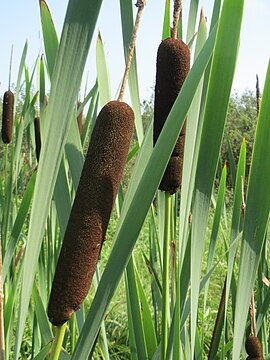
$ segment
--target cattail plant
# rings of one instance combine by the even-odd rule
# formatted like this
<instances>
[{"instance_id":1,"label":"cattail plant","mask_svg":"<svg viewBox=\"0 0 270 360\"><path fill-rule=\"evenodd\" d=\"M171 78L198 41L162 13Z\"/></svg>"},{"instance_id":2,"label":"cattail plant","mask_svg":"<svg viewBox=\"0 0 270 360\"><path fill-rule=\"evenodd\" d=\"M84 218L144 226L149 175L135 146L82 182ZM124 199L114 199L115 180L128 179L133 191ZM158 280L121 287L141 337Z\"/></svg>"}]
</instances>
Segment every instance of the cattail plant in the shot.
<instances>
[{"instance_id":1,"label":"cattail plant","mask_svg":"<svg viewBox=\"0 0 270 360\"><path fill-rule=\"evenodd\" d=\"M128 152L134 124L134 112L126 103L118 101L111 101L102 108L97 119L92 135L75 199L70 216L57 266L50 297L48 312L49 318L53 325L59 325L69 320L74 311L78 310L88 292L95 270L105 236L110 216L118 190Z\"/></svg>"},{"instance_id":2,"label":"cattail plant","mask_svg":"<svg viewBox=\"0 0 270 360\"><path fill-rule=\"evenodd\" d=\"M128 152L134 124L134 114L130 106L122 101L129 68L131 63L140 16L144 6L144 2L137 2L139 8L122 85L118 99L108 103L103 107L98 116L94 127L76 195L66 230L53 282L48 309L48 317L53 325L63 325L80 306L87 294L97 265L112 210L122 175ZM57 329L61 332L61 326Z\"/></svg>"},{"instance_id":3,"label":"cattail plant","mask_svg":"<svg viewBox=\"0 0 270 360\"><path fill-rule=\"evenodd\" d=\"M169 113L190 69L190 51L188 47L181 39L173 38L167 38L160 44L157 55L157 62L156 81L155 92L154 115L154 144L155 144L166 120ZM176 192L180 186L182 177L183 156L185 139L186 124L184 123L181 132L174 149L159 187L160 190L166 191L172 194Z\"/></svg>"},{"instance_id":4,"label":"cattail plant","mask_svg":"<svg viewBox=\"0 0 270 360\"><path fill-rule=\"evenodd\" d=\"M3 102L2 123L2 139L5 144L9 144L11 141L12 137L13 117L14 96L12 91L11 90L7 90L4 94Z\"/></svg>"},{"instance_id":5,"label":"cattail plant","mask_svg":"<svg viewBox=\"0 0 270 360\"><path fill-rule=\"evenodd\" d=\"M13 119L14 97L14 93L10 90L11 78L12 59L13 55L13 46L12 44L10 60L9 73L9 82L8 89L4 94L3 100L2 115L2 139L5 144L9 144L11 141L12 137Z\"/></svg>"},{"instance_id":6,"label":"cattail plant","mask_svg":"<svg viewBox=\"0 0 270 360\"><path fill-rule=\"evenodd\" d=\"M37 161L39 161L41 147L41 143L40 126L40 119L39 117L35 117L34 122L35 141L35 149Z\"/></svg>"},{"instance_id":7,"label":"cattail plant","mask_svg":"<svg viewBox=\"0 0 270 360\"><path fill-rule=\"evenodd\" d=\"M182 8L182 0L174 0L173 28L171 30L171 37L162 41L158 49L157 56L156 83L155 88L154 111L154 129L153 138L154 146L157 141L160 133L185 80L190 69L190 51L188 47L177 35L178 21L181 16ZM159 186L159 189L166 192L165 197L165 208L164 227L163 248L162 293L161 355L161 359L165 359L168 339L168 323L169 317L168 310L169 306L168 302L169 294L169 259L171 216L171 195L177 192L180 186L182 179L182 174L185 136L186 124L184 123L180 134L172 153Z\"/></svg>"}]
</instances>

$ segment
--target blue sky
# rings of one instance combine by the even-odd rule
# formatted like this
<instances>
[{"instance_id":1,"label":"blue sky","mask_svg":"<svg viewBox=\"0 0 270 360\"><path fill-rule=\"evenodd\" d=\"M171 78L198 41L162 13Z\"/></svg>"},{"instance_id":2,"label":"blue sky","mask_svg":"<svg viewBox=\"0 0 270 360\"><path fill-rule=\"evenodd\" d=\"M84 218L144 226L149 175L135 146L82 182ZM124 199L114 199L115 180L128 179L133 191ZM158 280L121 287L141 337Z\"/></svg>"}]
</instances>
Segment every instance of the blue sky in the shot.
<instances>
[{"instance_id":1,"label":"blue sky","mask_svg":"<svg viewBox=\"0 0 270 360\"><path fill-rule=\"evenodd\" d=\"M8 85L8 74L11 45L14 44L14 49L12 73L12 81L15 82L18 70L19 62L25 41L28 40L28 48L27 65L31 70L36 58L43 48L39 12L39 0L26 0L22 1L10 0L1 4L0 23L2 37L0 47L0 91L2 95ZM270 9L270 0L246 0L238 62L233 89L241 93L247 88L254 89L256 72L260 78L262 87L270 54L270 43L267 38L270 33L270 23L269 19ZM137 41L138 76L139 76L141 100L150 97L155 77L155 71L156 51L161 38L164 4L164 0L148 0L147 5L143 13ZM113 97L118 86L124 70L124 62L123 58L119 2L118 0L103 0L103 3L97 26L100 29L105 48L111 83ZM60 36L68 0L47 0L57 31ZM96 33L88 57L83 83L84 89L87 73L88 75L88 86L92 87L95 77L95 51ZM200 6L204 5L206 15L210 22L213 0L205 0L200 2ZM184 28L186 28L188 5L189 1L183 0L184 12Z\"/></svg>"}]
</instances>

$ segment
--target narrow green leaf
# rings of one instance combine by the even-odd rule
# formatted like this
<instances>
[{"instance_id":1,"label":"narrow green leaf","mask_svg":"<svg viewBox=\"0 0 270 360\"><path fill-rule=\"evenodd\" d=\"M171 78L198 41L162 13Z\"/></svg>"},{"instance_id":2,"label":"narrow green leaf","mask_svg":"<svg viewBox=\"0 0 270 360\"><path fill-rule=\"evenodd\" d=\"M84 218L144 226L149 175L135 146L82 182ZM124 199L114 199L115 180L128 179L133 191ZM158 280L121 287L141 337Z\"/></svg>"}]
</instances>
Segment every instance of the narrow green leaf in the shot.
<instances>
[{"instance_id":1,"label":"narrow green leaf","mask_svg":"<svg viewBox=\"0 0 270 360\"><path fill-rule=\"evenodd\" d=\"M198 13L199 1L200 0L190 0L190 4L188 20L187 32L186 43L189 43L194 35L195 31L196 22Z\"/></svg>"},{"instance_id":2,"label":"narrow green leaf","mask_svg":"<svg viewBox=\"0 0 270 360\"><path fill-rule=\"evenodd\" d=\"M126 269L127 273L127 278L126 276L127 281L131 310L130 312L132 317L134 336L136 348L138 359L148 359L148 355L146 346L146 342L144 330L142 321L138 291L136 280L135 271L133 262L133 258L131 257Z\"/></svg>"},{"instance_id":3,"label":"narrow green leaf","mask_svg":"<svg viewBox=\"0 0 270 360\"><path fill-rule=\"evenodd\" d=\"M239 359L245 328L252 289L255 279L268 221L270 206L270 165L265 156L270 150L269 135L270 137L270 123L269 119L270 107L270 62L268 68L258 121L252 157L247 194L246 209L243 233L240 262L236 303L234 333L238 335L235 339L233 349L233 360Z\"/></svg>"},{"instance_id":4,"label":"narrow green leaf","mask_svg":"<svg viewBox=\"0 0 270 360\"><path fill-rule=\"evenodd\" d=\"M17 77L16 89L14 99L14 109L16 109L18 97L19 95L21 84L21 80L23 71L25 64L26 54L27 56L28 45L27 40L24 46L20 62L19 69Z\"/></svg>"},{"instance_id":5,"label":"narrow green leaf","mask_svg":"<svg viewBox=\"0 0 270 360\"><path fill-rule=\"evenodd\" d=\"M203 88L203 78L201 80L187 117L186 137L184 153L183 171L182 178L181 192L180 211L181 216L180 217L180 250L179 248L180 266L181 266L185 252L186 242L187 244L188 221L193 193L197 163L197 159L198 151L196 154L196 146L197 148L200 137L200 129L201 127L199 122L200 118L199 116L200 112L202 92ZM207 38L207 28L205 19L203 18L200 23L197 39L194 58L196 59L200 52Z\"/></svg>"},{"instance_id":6,"label":"narrow green leaf","mask_svg":"<svg viewBox=\"0 0 270 360\"><path fill-rule=\"evenodd\" d=\"M194 350L198 303L201 268L209 206L222 138L229 99L235 68L238 50L239 41L243 10L244 0L224 0L217 35L213 57L208 89L205 108L203 125L198 160L198 165L196 174L195 185L194 204L192 213L193 219L193 224L191 252L191 343L192 355ZM218 113L219 121L215 121ZM222 64L222 71L220 71L220 64Z\"/></svg>"},{"instance_id":7,"label":"narrow green leaf","mask_svg":"<svg viewBox=\"0 0 270 360\"><path fill-rule=\"evenodd\" d=\"M97 72L98 86L100 98L100 102L101 108L111 100L111 96L110 85L108 69L107 68L105 55L104 48L100 32L99 31L98 35L96 47L96 60Z\"/></svg>"},{"instance_id":8,"label":"narrow green leaf","mask_svg":"<svg viewBox=\"0 0 270 360\"><path fill-rule=\"evenodd\" d=\"M141 311L144 330L145 337L148 356L151 359L155 352L157 347L157 341L153 322L152 320L150 308L143 288L141 282L139 275L136 269L135 268L136 279L139 297L141 305Z\"/></svg>"},{"instance_id":9,"label":"narrow green leaf","mask_svg":"<svg viewBox=\"0 0 270 360\"><path fill-rule=\"evenodd\" d=\"M206 273L210 270L212 262L214 257L219 228L220 228L221 217L224 203L224 199L226 186L226 179L227 173L226 164L223 169L218 192L215 212L213 222L210 239L207 262L207 266ZM208 293L209 285L209 281L206 285L205 289L204 298L204 312L206 312L206 305Z\"/></svg>"},{"instance_id":10,"label":"narrow green leaf","mask_svg":"<svg viewBox=\"0 0 270 360\"><path fill-rule=\"evenodd\" d=\"M50 351L52 346L52 342L48 342L50 343L46 344L34 358L33 360L44 360L48 355Z\"/></svg>"},{"instance_id":11,"label":"narrow green leaf","mask_svg":"<svg viewBox=\"0 0 270 360\"><path fill-rule=\"evenodd\" d=\"M40 156L40 162L38 167L36 184L38 191L35 192L34 196L29 228L28 239L28 243L26 249L23 273L21 297L19 309L19 315L14 353L14 358L18 359L28 307L32 287L45 224L63 152L63 148L65 144L72 118L74 106L77 96L85 63L99 12L102 0L95 1L94 3L87 0L70 0L67 11L59 48L57 55L52 77L50 100L48 106L46 130Z\"/></svg>"},{"instance_id":12,"label":"narrow green leaf","mask_svg":"<svg viewBox=\"0 0 270 360\"><path fill-rule=\"evenodd\" d=\"M40 12L42 28L44 45L45 49L47 64L50 77L52 77L58 45L58 39L52 17L47 4L45 0L40 0Z\"/></svg>"},{"instance_id":13,"label":"narrow green leaf","mask_svg":"<svg viewBox=\"0 0 270 360\"><path fill-rule=\"evenodd\" d=\"M46 312L44 308L43 303L38 290L37 285L34 281L33 292L33 296L35 308L35 313L37 317L38 324L43 341L45 344L49 342L50 342L53 337L52 331L51 330Z\"/></svg>"},{"instance_id":14,"label":"narrow green leaf","mask_svg":"<svg viewBox=\"0 0 270 360\"><path fill-rule=\"evenodd\" d=\"M242 186L244 182L245 178L246 158L246 143L244 138L241 148L240 153L236 175L236 180L234 190L234 196L233 209L231 230L230 239L230 246L228 258L228 266L226 286L225 316L226 318L229 295L229 290L231 285L231 281L233 274L235 257L238 243L233 243L239 234L242 229Z\"/></svg>"},{"instance_id":15,"label":"narrow green leaf","mask_svg":"<svg viewBox=\"0 0 270 360\"><path fill-rule=\"evenodd\" d=\"M170 0L165 0L165 5L164 16L163 25L162 40L163 40L170 37L171 30L170 27Z\"/></svg>"},{"instance_id":16,"label":"narrow green leaf","mask_svg":"<svg viewBox=\"0 0 270 360\"><path fill-rule=\"evenodd\" d=\"M21 231L28 213L33 195L35 185L36 177L36 172L34 172L30 179L24 194L13 228L8 242L6 251L4 255L2 271L3 283L4 283L7 274L10 266L11 261L14 255Z\"/></svg>"}]
</instances>

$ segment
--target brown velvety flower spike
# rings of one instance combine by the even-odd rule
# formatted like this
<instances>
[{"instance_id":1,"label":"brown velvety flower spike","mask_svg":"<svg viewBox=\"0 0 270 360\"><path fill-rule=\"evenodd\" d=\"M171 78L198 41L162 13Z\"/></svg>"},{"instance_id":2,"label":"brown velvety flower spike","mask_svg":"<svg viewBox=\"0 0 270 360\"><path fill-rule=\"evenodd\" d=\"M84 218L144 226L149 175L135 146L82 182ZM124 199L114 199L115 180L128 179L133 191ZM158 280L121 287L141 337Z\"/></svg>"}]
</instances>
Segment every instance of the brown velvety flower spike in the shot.
<instances>
[{"instance_id":1,"label":"brown velvety flower spike","mask_svg":"<svg viewBox=\"0 0 270 360\"><path fill-rule=\"evenodd\" d=\"M2 138L3 142L7 144L11 142L12 137L13 117L14 96L11 90L9 90L4 93L3 103L2 122Z\"/></svg>"},{"instance_id":2,"label":"brown velvety flower spike","mask_svg":"<svg viewBox=\"0 0 270 360\"><path fill-rule=\"evenodd\" d=\"M96 268L111 213L118 190L128 152L134 124L134 112L126 103L118 101L111 101L103 107L97 118L86 157L76 195L65 234L62 247L57 266L50 297L48 309L48 315L52 325L60 325L67 321L80 306L87 294Z\"/></svg>"},{"instance_id":3,"label":"brown velvety flower spike","mask_svg":"<svg viewBox=\"0 0 270 360\"><path fill-rule=\"evenodd\" d=\"M37 116L34 120L34 125L35 139L35 143L36 149L35 147L37 161L39 161L41 147L41 143L40 126L40 118L38 117Z\"/></svg>"},{"instance_id":4,"label":"brown velvety flower spike","mask_svg":"<svg viewBox=\"0 0 270 360\"><path fill-rule=\"evenodd\" d=\"M154 144L155 144L173 105L181 89L190 68L190 51L187 45L182 40L173 38L168 38L161 42L158 50L157 59L156 83L155 90L154 113ZM171 159L168 164L163 178L158 189L172 193L173 194L177 191L181 183L182 175L183 153L184 149L186 125L184 123L179 137L173 151Z\"/></svg>"},{"instance_id":5,"label":"brown velvety flower spike","mask_svg":"<svg viewBox=\"0 0 270 360\"><path fill-rule=\"evenodd\" d=\"M262 347L259 339L255 336L249 336L246 340L245 346L247 354L249 355L247 358L247 360L263 360L263 358Z\"/></svg>"}]
</instances>

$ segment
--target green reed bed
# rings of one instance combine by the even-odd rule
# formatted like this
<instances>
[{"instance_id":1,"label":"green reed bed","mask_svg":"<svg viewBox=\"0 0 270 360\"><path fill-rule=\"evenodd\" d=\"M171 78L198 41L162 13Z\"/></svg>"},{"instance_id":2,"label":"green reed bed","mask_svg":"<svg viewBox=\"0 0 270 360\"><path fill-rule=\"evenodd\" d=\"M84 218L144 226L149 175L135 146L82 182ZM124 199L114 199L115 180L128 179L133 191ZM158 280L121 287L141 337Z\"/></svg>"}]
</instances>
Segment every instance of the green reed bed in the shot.
<instances>
[{"instance_id":1,"label":"green reed bed","mask_svg":"<svg viewBox=\"0 0 270 360\"><path fill-rule=\"evenodd\" d=\"M160 44L174 43L171 53L170 78L166 77L169 57L162 66L156 61L161 82L157 72L155 117L143 125L140 102L140 87L136 51L129 65L129 49L134 28L133 2L119 1L124 53L129 73L128 80L130 105L124 104L121 98L112 102L109 74L113 70L108 66L101 32L97 34L96 53L96 80L82 97L81 81L101 6L107 6L103 1L70 0L59 41L47 3L42 0L39 6L45 54L38 54L34 68L30 71L26 64L27 42L24 47L15 85L10 88L15 98L3 94L3 141L10 144L1 146L0 208L2 264L0 289L0 359L145 359L223 359L268 358L269 310L270 299L268 265L269 172L270 100L270 73L268 69L261 101L258 101L258 118L250 170L246 166L246 140L242 142L237 162L233 159L232 138L225 134L230 156L227 165L220 161L220 152L239 46L244 0L214 0L211 20L207 24L204 13L196 0L183 1L182 5L189 7L188 18L182 21L181 2L164 0L164 18L154 20L161 24ZM80 211L89 207L94 214L90 221L81 222ZM124 131L134 113L135 130L130 147L131 129ZM228 184L232 184L233 199L228 209ZM102 182L104 173L114 183L112 192L109 181ZM96 233L101 234L97 242L89 241ZM107 156L101 161L99 156L104 150ZM170 178L174 185L163 186ZM97 127L103 135L97 140ZM49 317L54 325L66 324L58 328L50 324ZM106 217L99 219L97 209ZM136 5L144 7L145 2L138 1ZM156 118L161 117L158 132ZM5 297L1 296L1 280ZM116 163L122 168L118 173ZM228 182L228 172L233 179ZM74 220L74 210L79 217Z\"/></svg>"}]
</instances>

